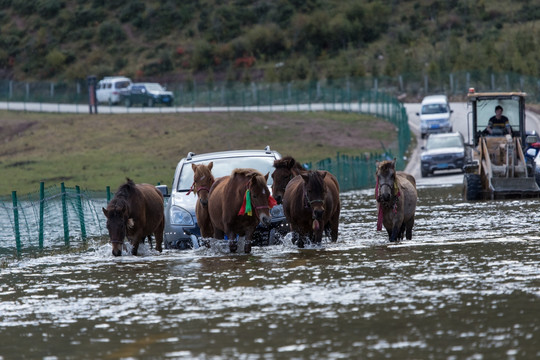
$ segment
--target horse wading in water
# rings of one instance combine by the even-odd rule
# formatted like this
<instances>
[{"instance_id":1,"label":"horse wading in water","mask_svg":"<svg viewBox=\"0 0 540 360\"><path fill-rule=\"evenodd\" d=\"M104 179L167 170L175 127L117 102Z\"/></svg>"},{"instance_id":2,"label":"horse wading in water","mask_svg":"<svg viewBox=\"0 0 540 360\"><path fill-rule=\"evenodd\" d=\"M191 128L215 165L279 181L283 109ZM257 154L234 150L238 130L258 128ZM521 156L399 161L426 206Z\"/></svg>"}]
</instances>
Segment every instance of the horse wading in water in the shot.
<instances>
[{"instance_id":1,"label":"horse wading in water","mask_svg":"<svg viewBox=\"0 0 540 360\"><path fill-rule=\"evenodd\" d=\"M210 189L215 180L211 172L213 166L213 162L211 162L207 165L202 164L200 165L192 164L192 168L194 172L194 182L190 190L187 194L188 195L192 192L197 193L198 199L195 210L197 222L200 228L201 234L204 239L213 236L214 230L208 212L208 201Z\"/></svg>"},{"instance_id":2,"label":"horse wading in water","mask_svg":"<svg viewBox=\"0 0 540 360\"><path fill-rule=\"evenodd\" d=\"M295 176L288 184L285 191L283 199L283 209L293 235L293 240L300 248L304 247L304 240L306 236L313 242L319 244L322 242L323 230L329 235L332 242L337 241L338 235L339 218L341 207L339 196L339 186L336 178L331 174L325 171L308 171L303 174Z\"/></svg>"},{"instance_id":3,"label":"horse wading in water","mask_svg":"<svg viewBox=\"0 0 540 360\"><path fill-rule=\"evenodd\" d=\"M273 182L272 187L272 195L276 200L278 204L282 203L284 193L287 185L294 177L298 175L307 173L307 170L304 169L301 164L296 161L292 156L286 156L281 159L275 160L273 165L275 169L272 175Z\"/></svg>"},{"instance_id":4,"label":"horse wading in water","mask_svg":"<svg viewBox=\"0 0 540 360\"><path fill-rule=\"evenodd\" d=\"M391 242L399 241L403 239L404 234L408 240L412 239L412 231L417 200L416 180L413 176L404 172L394 170L396 159L392 161L383 161L377 163L375 196L377 203L378 212L377 231L381 231L383 224L387 232Z\"/></svg>"},{"instance_id":5,"label":"horse wading in water","mask_svg":"<svg viewBox=\"0 0 540 360\"><path fill-rule=\"evenodd\" d=\"M120 186L116 192L114 197L108 204L106 209L102 208L104 214L107 218L107 226L112 246L112 252L114 256L120 256L124 238L128 238L132 245L132 254L137 255L139 245L147 237L149 238L151 247L151 235L154 234L156 238L156 248L160 253L162 249L164 222L164 205L162 193L152 185L148 184L135 184L132 180L128 178L126 183Z\"/></svg>"},{"instance_id":6,"label":"horse wading in water","mask_svg":"<svg viewBox=\"0 0 540 360\"><path fill-rule=\"evenodd\" d=\"M252 236L258 224L270 225L271 218L269 209L275 205L275 201L271 195L267 185L268 173L265 177L258 171L254 169L234 169L231 175L222 177L217 179L210 190L208 201L208 210L214 231L214 238L223 239L225 234L229 240L229 247L231 252L237 251L236 235L245 236L245 244L244 249L245 253L250 253Z\"/></svg>"}]
</instances>

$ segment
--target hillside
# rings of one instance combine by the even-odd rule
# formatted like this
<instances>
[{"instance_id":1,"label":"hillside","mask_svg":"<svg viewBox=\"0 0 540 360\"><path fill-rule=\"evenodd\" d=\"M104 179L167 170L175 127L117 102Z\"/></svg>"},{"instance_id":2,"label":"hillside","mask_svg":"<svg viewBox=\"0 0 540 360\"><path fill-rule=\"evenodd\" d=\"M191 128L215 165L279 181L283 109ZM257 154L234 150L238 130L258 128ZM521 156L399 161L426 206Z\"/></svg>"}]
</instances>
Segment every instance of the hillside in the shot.
<instances>
[{"instance_id":1,"label":"hillside","mask_svg":"<svg viewBox=\"0 0 540 360\"><path fill-rule=\"evenodd\" d=\"M540 46L540 8L535 0L495 0L491 1L375 0L361 2L354 0L254 0L149 1L93 0L0 0L0 78L13 78L19 81L53 79L57 81L83 79L91 73L99 76L122 74L137 80L182 81L188 79L207 80L244 80L288 81L296 79L327 79L369 75L376 76L417 73L436 74L451 71L486 69L511 72L540 77L540 67L537 60Z\"/></svg>"}]
</instances>

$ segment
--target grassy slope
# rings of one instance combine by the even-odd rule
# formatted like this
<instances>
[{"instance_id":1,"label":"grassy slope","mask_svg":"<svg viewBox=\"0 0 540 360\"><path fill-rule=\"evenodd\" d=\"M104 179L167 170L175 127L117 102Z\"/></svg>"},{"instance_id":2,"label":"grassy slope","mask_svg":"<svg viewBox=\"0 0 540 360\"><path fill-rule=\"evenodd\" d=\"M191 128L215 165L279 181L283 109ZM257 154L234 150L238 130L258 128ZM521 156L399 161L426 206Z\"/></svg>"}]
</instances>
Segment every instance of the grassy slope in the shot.
<instances>
[{"instance_id":1,"label":"grassy slope","mask_svg":"<svg viewBox=\"0 0 540 360\"><path fill-rule=\"evenodd\" d=\"M359 155L365 152L381 152L381 140L385 147L395 147L396 137L394 126L387 122L367 116L349 113L198 113L194 114L116 115L43 114L0 111L0 195L8 195L14 190L21 194L37 191L41 180L48 186L65 182L66 186L80 185L83 189L102 190L109 184L114 190L128 176L138 182L171 184L177 162L190 151L197 153L235 149L262 148L267 145L285 155L289 154L303 162L315 161L334 155L338 152Z\"/></svg>"}]
</instances>

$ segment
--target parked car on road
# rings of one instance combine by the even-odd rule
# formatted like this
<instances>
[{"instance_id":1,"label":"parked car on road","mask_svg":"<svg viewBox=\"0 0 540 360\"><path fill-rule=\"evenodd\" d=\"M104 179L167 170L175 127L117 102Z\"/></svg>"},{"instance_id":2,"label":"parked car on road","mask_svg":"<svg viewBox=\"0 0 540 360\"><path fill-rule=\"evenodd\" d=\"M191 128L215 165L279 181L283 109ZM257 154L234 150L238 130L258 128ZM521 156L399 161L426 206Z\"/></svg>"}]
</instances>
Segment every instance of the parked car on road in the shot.
<instances>
[{"instance_id":1,"label":"parked car on road","mask_svg":"<svg viewBox=\"0 0 540 360\"><path fill-rule=\"evenodd\" d=\"M420 126L422 139L433 133L437 133L452 132L452 125L450 121L450 117L453 112L454 111L450 109L447 97L444 95L434 95L430 96L426 96L422 101L421 106L421 111L416 115L420 117Z\"/></svg>"},{"instance_id":2,"label":"parked car on road","mask_svg":"<svg viewBox=\"0 0 540 360\"><path fill-rule=\"evenodd\" d=\"M132 83L131 79L126 77L114 76L112 77L106 77L98 82L96 89L96 97L98 102L103 103L107 103L110 105L116 104L120 102L120 93L130 87Z\"/></svg>"},{"instance_id":3,"label":"parked car on road","mask_svg":"<svg viewBox=\"0 0 540 360\"><path fill-rule=\"evenodd\" d=\"M140 104L144 106L152 107L157 104L163 104L168 106L172 106L174 102L174 96L172 92L165 89L158 83L133 83L131 87L122 93L121 96L123 102L126 107L129 107L135 104Z\"/></svg>"},{"instance_id":4,"label":"parked car on road","mask_svg":"<svg viewBox=\"0 0 540 360\"><path fill-rule=\"evenodd\" d=\"M458 132L453 133L437 134L429 135L425 146L422 147L423 152L421 154L421 171L422 177L426 177L430 174L437 170L448 170L455 169L463 171L463 167L465 162L465 149L463 136Z\"/></svg>"},{"instance_id":5,"label":"parked car on road","mask_svg":"<svg viewBox=\"0 0 540 360\"><path fill-rule=\"evenodd\" d=\"M195 248L199 247L200 229L196 220L195 210L197 198L196 194L190 191L193 181L193 175L192 164L206 164L213 162L212 174L215 178L230 175L235 168L253 168L258 170L264 175L270 173L267 183L271 192L273 165L274 161L281 158L280 154L267 146L264 150L243 150L216 152L197 155L190 152L185 158L181 159L176 168L170 194L166 185L157 185L158 188L168 200L165 209L164 247L180 249ZM253 245L267 245L277 243L276 232L280 232L280 228L285 223L285 219L282 205L276 205L271 209L272 223L268 228L260 224L253 235Z\"/></svg>"}]
</instances>

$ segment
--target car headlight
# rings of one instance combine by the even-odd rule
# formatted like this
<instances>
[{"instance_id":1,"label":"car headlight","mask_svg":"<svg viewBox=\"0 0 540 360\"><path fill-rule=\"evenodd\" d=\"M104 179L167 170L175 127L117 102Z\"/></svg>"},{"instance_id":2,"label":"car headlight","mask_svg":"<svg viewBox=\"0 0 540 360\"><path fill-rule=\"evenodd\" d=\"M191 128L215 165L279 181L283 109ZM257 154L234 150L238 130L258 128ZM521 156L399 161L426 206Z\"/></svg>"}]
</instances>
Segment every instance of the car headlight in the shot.
<instances>
[{"instance_id":1,"label":"car headlight","mask_svg":"<svg viewBox=\"0 0 540 360\"><path fill-rule=\"evenodd\" d=\"M275 205L270 211L270 213L273 218L277 218L284 217L283 205Z\"/></svg>"},{"instance_id":2,"label":"car headlight","mask_svg":"<svg viewBox=\"0 0 540 360\"><path fill-rule=\"evenodd\" d=\"M178 225L194 225L193 217L191 215L188 211L180 207L174 206L172 206L170 210L170 218L171 224Z\"/></svg>"},{"instance_id":3,"label":"car headlight","mask_svg":"<svg viewBox=\"0 0 540 360\"><path fill-rule=\"evenodd\" d=\"M421 155L421 160L426 161L428 161L432 159L433 158L429 155Z\"/></svg>"},{"instance_id":4,"label":"car headlight","mask_svg":"<svg viewBox=\"0 0 540 360\"><path fill-rule=\"evenodd\" d=\"M461 153L455 153L454 156L456 158L460 158L464 157L464 152L459 152Z\"/></svg>"}]
</instances>

